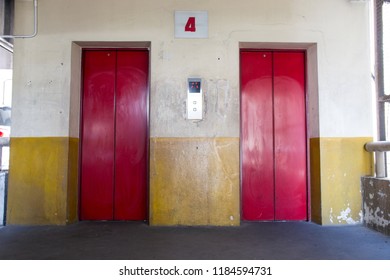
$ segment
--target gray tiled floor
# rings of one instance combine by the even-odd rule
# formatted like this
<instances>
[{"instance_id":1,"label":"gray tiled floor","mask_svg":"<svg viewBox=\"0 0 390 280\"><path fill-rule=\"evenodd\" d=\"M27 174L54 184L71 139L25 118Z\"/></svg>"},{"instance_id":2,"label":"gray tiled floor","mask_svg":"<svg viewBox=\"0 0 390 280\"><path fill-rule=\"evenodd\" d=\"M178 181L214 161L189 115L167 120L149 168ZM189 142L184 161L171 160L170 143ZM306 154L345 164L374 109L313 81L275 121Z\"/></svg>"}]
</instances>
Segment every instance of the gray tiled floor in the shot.
<instances>
[{"instance_id":1,"label":"gray tiled floor","mask_svg":"<svg viewBox=\"0 0 390 280\"><path fill-rule=\"evenodd\" d=\"M309 259L368 259L383 259L390 260L390 237L371 230L362 226L340 226L328 227L305 222L273 223L244 223L239 227L153 227L143 223L133 222L81 222L67 226L7 226L0 229L0 259L62 259L79 260L84 259L101 260L139 259L143 260L164 259L172 260L177 259L189 260L194 259L204 260L223 259L265 259L269 260L292 259L304 260Z\"/></svg>"}]
</instances>

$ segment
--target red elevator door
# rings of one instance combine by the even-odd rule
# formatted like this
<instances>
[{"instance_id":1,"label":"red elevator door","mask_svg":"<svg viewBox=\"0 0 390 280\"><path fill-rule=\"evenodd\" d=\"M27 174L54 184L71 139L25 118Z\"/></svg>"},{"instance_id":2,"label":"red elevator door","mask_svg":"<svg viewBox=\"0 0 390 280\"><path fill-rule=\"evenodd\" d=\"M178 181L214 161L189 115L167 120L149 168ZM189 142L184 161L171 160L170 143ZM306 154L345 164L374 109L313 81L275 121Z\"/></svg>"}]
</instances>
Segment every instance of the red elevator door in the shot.
<instances>
[{"instance_id":1,"label":"red elevator door","mask_svg":"<svg viewBox=\"0 0 390 280\"><path fill-rule=\"evenodd\" d=\"M82 112L81 159L81 183L80 220L145 220L147 216L147 105L149 54L147 50L85 50L83 54L83 79Z\"/></svg>"},{"instance_id":2,"label":"red elevator door","mask_svg":"<svg viewBox=\"0 0 390 280\"><path fill-rule=\"evenodd\" d=\"M296 51L241 51L240 55L241 85L241 139L242 161L242 218L249 221L264 220L307 220L307 190L305 92L305 53Z\"/></svg>"}]
</instances>

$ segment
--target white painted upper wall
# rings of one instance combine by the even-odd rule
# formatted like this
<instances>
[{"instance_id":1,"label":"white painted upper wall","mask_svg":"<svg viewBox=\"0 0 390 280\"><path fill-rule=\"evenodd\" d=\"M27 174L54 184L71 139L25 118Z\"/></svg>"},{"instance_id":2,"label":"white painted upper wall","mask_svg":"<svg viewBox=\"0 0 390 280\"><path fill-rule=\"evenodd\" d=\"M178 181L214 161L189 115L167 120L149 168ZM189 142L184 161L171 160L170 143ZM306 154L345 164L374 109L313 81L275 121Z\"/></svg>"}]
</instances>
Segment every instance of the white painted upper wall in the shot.
<instances>
[{"instance_id":1,"label":"white painted upper wall","mask_svg":"<svg viewBox=\"0 0 390 280\"><path fill-rule=\"evenodd\" d=\"M78 101L79 69L79 53L71 42L78 41L130 42L139 41L151 43L150 120L151 137L239 137L239 42L280 43L306 43L315 47L317 54L309 58L311 63L309 76L313 76L314 70L318 72L318 80L311 81L310 88L318 90L318 96L310 89L308 115L309 137L352 137L373 135L373 119L371 91L369 40L369 3L352 3L347 0L240 0L198 0L146 0L39 0L39 34L33 39L16 39L14 54L13 137L67 136L78 137L79 109ZM174 14L174 10L208 10L209 22L209 39L174 39ZM205 84L205 118L201 123L185 120L186 79L192 76L203 77ZM31 33L33 18L32 1L16 0L16 33Z\"/></svg>"}]
</instances>

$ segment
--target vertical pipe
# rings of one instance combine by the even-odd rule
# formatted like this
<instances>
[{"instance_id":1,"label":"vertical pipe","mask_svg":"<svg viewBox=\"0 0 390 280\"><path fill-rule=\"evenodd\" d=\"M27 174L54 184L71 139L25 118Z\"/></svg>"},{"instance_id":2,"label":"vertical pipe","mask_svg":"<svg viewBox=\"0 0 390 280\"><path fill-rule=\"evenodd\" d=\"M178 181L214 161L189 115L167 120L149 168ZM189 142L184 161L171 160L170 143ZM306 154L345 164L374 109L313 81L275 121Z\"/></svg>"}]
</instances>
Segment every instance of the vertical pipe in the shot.
<instances>
[{"instance_id":1,"label":"vertical pipe","mask_svg":"<svg viewBox=\"0 0 390 280\"><path fill-rule=\"evenodd\" d=\"M386 135L385 110L385 106L384 102L379 101L385 96L384 89L384 81L383 48L383 17L382 12L383 0L376 0L374 4L374 13L375 21L374 19L375 28L375 32L376 66L376 71L375 75L377 95L378 117L378 136L380 141L386 141Z\"/></svg>"},{"instance_id":2,"label":"vertical pipe","mask_svg":"<svg viewBox=\"0 0 390 280\"><path fill-rule=\"evenodd\" d=\"M375 167L376 177L378 178L382 178L386 177L385 159L385 152L381 151L376 151L375 154L375 158L376 162Z\"/></svg>"},{"instance_id":3,"label":"vertical pipe","mask_svg":"<svg viewBox=\"0 0 390 280\"><path fill-rule=\"evenodd\" d=\"M375 9L374 13L375 33L374 32L375 40L375 55L376 69L375 78L376 82L377 102L377 117L378 125L377 129L378 133L378 140L383 141L387 141L387 135L386 118L386 113L385 102L380 101L385 97L384 86L384 64L383 41L383 6L384 0L375 0L373 9ZM386 177L387 170L386 169L386 155L383 151L380 155L376 156L377 160L376 166L376 170L380 169L380 177Z\"/></svg>"}]
</instances>

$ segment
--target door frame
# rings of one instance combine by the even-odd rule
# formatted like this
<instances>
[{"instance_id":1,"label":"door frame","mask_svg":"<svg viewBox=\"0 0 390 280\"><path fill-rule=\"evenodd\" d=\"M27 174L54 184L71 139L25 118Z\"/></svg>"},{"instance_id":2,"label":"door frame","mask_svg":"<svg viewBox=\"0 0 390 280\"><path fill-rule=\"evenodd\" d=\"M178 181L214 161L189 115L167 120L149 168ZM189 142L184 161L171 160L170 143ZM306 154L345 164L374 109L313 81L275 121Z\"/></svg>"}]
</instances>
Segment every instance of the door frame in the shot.
<instances>
[{"instance_id":1,"label":"door frame","mask_svg":"<svg viewBox=\"0 0 390 280\"><path fill-rule=\"evenodd\" d=\"M260 42L240 42L238 54L239 77L240 77L241 65L240 55L241 51L301 51L305 53L305 97L306 133L306 166L307 174L306 179L307 201L307 221L311 221L313 216L313 210L316 209L321 208L321 200L316 197L312 197L313 193L312 188L312 173L314 169L316 169L315 163L311 161L310 146L310 139L313 138L319 137L319 116L318 93L318 80L317 43L282 43ZM240 114L240 183L240 204L241 222L243 217L242 212L243 207L242 194L242 157L243 153L242 148L242 128L241 124L242 117L241 96L241 78L238 79L240 88L239 92L240 106L239 110Z\"/></svg>"},{"instance_id":2,"label":"door frame","mask_svg":"<svg viewBox=\"0 0 390 280\"><path fill-rule=\"evenodd\" d=\"M146 159L146 196L146 223L149 223L149 176L150 140L150 93L151 71L151 42L92 42L76 41L72 43L71 68L71 81L70 85L71 89L70 112L70 136L78 139L78 153L77 164L73 168L74 172L76 172L77 184L69 191L73 193L68 200L68 204L73 209L70 209L71 215L67 220L80 221L81 187L81 171L82 141L81 137L82 135L83 119L82 115L83 107L83 100L82 96L83 92L83 63L82 59L84 51L89 50L144 50L148 51L148 62L149 66L148 79L146 98Z\"/></svg>"}]
</instances>

